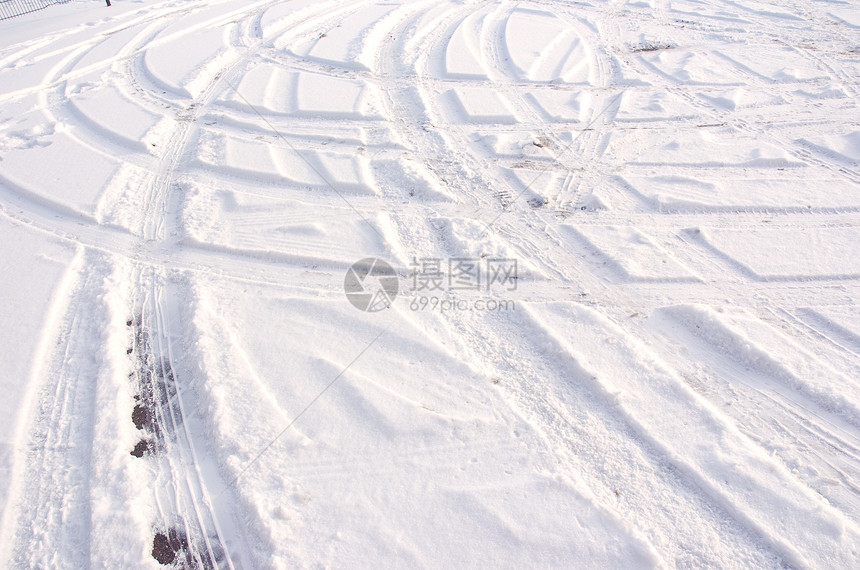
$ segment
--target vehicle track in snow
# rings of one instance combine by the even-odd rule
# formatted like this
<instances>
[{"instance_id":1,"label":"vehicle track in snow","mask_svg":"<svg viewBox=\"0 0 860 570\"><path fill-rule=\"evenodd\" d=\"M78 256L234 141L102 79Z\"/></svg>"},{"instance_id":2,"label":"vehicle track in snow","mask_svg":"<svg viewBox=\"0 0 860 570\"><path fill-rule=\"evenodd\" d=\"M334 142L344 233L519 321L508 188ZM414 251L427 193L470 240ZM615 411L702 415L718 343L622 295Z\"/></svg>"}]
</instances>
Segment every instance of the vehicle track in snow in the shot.
<instances>
[{"instance_id":1,"label":"vehicle track in snow","mask_svg":"<svg viewBox=\"0 0 860 570\"><path fill-rule=\"evenodd\" d=\"M189 404L183 402L183 391L188 389L174 365L170 339L167 335L171 328L167 320L168 304L165 299L168 295L164 282L153 273L141 276L139 283L143 285L140 298L136 299L132 317L128 322L133 340L130 356L134 363L131 379L134 383L135 405L131 418L141 433L141 439L130 452L156 473L154 493L159 517L153 547L166 536L173 543L169 551L161 553L160 562L170 561L173 556L181 567L207 569L236 567L224 542L200 466L192 434L200 430L188 424L193 421L186 409Z\"/></svg>"},{"instance_id":2,"label":"vehicle track in snow","mask_svg":"<svg viewBox=\"0 0 860 570\"><path fill-rule=\"evenodd\" d=\"M33 98L49 124L66 123L71 141L101 156L122 155L131 183L117 175L89 212L0 177L0 207L5 215L81 247L59 347L34 427L30 471L44 473L26 486L23 496L46 505L18 527L16 561L22 565L48 564L52 549L84 566L94 556L72 544L92 540L87 528L64 529L53 523L64 500L87 519L83 488L68 478L88 479L92 439L85 418L96 415L92 379L100 364L75 359L88 344L99 344L99 323L85 322L100 311L100 276L118 267L129 275L130 363L142 434L139 463L154 472L157 521L152 540L170 545L190 568L233 568L255 556L230 518L241 505L241 489L225 489L224 480L236 471L200 468L201 456L209 454L205 418L200 418L193 374L182 368L189 355L175 342L187 334L177 305L194 296L186 282L212 274L238 282L275 285L302 298L340 299L339 275L350 265L349 249L308 247L254 231L281 227L286 213L253 210L245 217L224 215L237 228L226 236L193 234L194 190L224 182L245 184L244 199L292 199L334 210L340 197L372 225L380 211L390 218L400 254L433 257L460 255L444 233L470 223L489 225L487 248L500 243L530 266L517 297L534 309L510 319L455 315L440 319L450 334L471 350L475 365L492 368L511 407L533 425L576 490L609 519L633 521L626 539L648 545L665 565L717 564L739 550L760 566L820 562L822 554L783 536L735 489L716 483L705 466L683 456L668 428L662 431L612 397L612 368L587 367L548 308L558 301L600 316L627 352L646 345L670 370L669 388L692 391L694 408L770 457L750 470L781 472L801 505L818 505L821 520L843 522L849 534L859 525L857 417L835 415L820 394L788 391L770 371L751 371L743 356L695 333L701 323L666 334L667 306L737 304L786 339L810 346L809 372L822 373L831 357L840 370L857 370L856 347L829 341L832 331L808 315L814 307L849 308L858 294L858 274L772 274L749 267L708 240L711 227L743 237L765 228L770 232L815 231L824 239L834 230L856 228L860 205L683 204L673 209L627 179L649 177L660 163L647 152L684 134L717 133L723 127L786 152L777 164L670 163L670 169L694 180L736 176L786 177L785 169L812 169L852 186L860 183L858 167L798 142L794 127L805 123L781 116L779 104L720 109L709 97L737 87L790 99L794 90L839 84L855 96L857 88L835 55L800 47L796 53L827 72L827 79L772 82L724 55L712 60L727 65L725 83L685 82L658 58L686 45L636 52L623 28L640 15L686 33L697 49L724 49L711 15L690 23L667 1L646 16L640 4L572 6L564 2L502 3L488 1L468 3L413 2L398 6L357 34L351 61L339 61L322 40L374 3L323 3L273 21L265 18L272 2L234 8L231 2L170 5L122 17L96 38L41 37L0 54L0 66L51 63L38 85L20 87L0 97L5 104ZM549 69L539 57L527 71L514 64L516 41L506 35L519 17L536 18L580 41L589 55L587 81L538 81L528 76ZM163 120L139 140L115 134L76 101L108 70L121 99ZM352 81L381 93L373 111L316 111L300 90L306 79ZM218 53L204 53L190 77L171 77L153 56L159 46L177 46L208 26L225 30ZM676 273L637 274L620 252L599 241L601 228L635 228L631 243L683 268ZM647 95L654 90L689 105L691 116L624 119L630 104L618 95ZM378 160L421 163L443 198L417 201ZM228 149L260 143L303 158L287 167L237 164ZM259 65L269 65L298 82L289 104L245 81ZM476 77L448 72L444 63L459 33L475 45ZM372 173L345 190L327 156L364 156ZM590 101L578 118L554 116L541 106L558 94ZM88 57L112 38L131 30L118 61ZM295 183L291 169L317 165L313 181ZM732 41L765 33L766 24L731 31ZM503 103L483 118L480 98L492 95ZM227 141L205 162L208 140L224 135ZM253 109L233 91L262 96ZM185 29L170 28L174 18L192 18ZM565 358L555 361L541 354L547 345ZM228 507L212 505L214 493L228 497ZM74 408L80 418L63 423L64 411ZM628 460L606 468L603 455ZM821 466L821 473L803 472L803 463ZM709 2L716 10L734 3ZM657 530L675 528L672 538Z\"/></svg>"},{"instance_id":3,"label":"vehicle track in snow","mask_svg":"<svg viewBox=\"0 0 860 570\"><path fill-rule=\"evenodd\" d=\"M77 263L70 269L84 286L70 301L69 328L63 336L67 361L48 371L48 378L58 378L53 401L43 398L41 415L36 415L34 436L43 450L32 453L29 471L46 474L29 483L23 492L37 504L44 504L44 514L22 514L19 530L17 562L38 567L54 552L64 567L87 567L95 557L86 548L93 538L90 528L56 527L58 504L67 515L86 522L91 516L86 509L89 481L100 466L89 450L93 444L93 425L99 415L94 405L99 368L90 364L89 372L80 370L81 343L101 344L84 327L104 326L105 319L86 319L85 313L99 314L100 298L89 298L85 288L98 293L98 280L112 271L109 254L140 259L141 242L168 259L176 248L169 240L176 237L176 210L174 174L186 160L183 155L192 139L199 111L226 87L221 81L233 66L217 71L198 100L183 103L163 92L156 92L146 78L134 80L140 69L140 57L164 29L160 22L177 11L167 8L129 25L144 27L124 49L129 55L119 61L105 61L77 70L77 65L99 46L100 40L85 40L60 52L70 52L35 89L13 92L11 98L38 92L39 105L49 121L56 122L69 102L67 91L76 79L94 71L123 70L128 81L121 81L126 93L141 98L143 107L166 107L176 109L175 129L154 156L147 156L137 164L153 172L139 227L106 229L94 219L7 184L5 209L9 214L86 248L79 254L99 263ZM165 301L167 278L151 269L151 259L130 268L140 292L129 323L135 342L128 352L136 361L132 375L137 387L136 423L149 433L133 451L156 472L153 500L159 508L152 549L155 557L159 539L165 536L182 568L235 568L209 501L205 481L199 465L185 407L195 403L183 403L169 344L174 333L166 329ZM85 147L95 144L101 153L116 151L116 141L85 120L74 140ZM179 16L191 15L206 4L180 9ZM82 225L91 230L89 240L75 235ZM74 453L56 453L55 448L77 448ZM163 548L159 561L168 560ZM236 538L234 548L243 548ZM62 231L65 224L73 233Z\"/></svg>"}]
</instances>

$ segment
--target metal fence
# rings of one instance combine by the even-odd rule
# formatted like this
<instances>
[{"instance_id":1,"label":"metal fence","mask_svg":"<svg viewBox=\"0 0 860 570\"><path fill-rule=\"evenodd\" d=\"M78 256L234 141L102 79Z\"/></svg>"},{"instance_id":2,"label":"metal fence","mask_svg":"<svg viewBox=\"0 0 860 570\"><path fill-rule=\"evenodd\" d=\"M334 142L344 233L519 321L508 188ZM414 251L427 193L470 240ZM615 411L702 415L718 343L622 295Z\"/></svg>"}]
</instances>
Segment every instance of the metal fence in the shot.
<instances>
[{"instance_id":1,"label":"metal fence","mask_svg":"<svg viewBox=\"0 0 860 570\"><path fill-rule=\"evenodd\" d=\"M57 4L61 4L69 2L71 0L0 0L0 20L6 20L21 15L41 10L49 6Z\"/></svg>"}]
</instances>

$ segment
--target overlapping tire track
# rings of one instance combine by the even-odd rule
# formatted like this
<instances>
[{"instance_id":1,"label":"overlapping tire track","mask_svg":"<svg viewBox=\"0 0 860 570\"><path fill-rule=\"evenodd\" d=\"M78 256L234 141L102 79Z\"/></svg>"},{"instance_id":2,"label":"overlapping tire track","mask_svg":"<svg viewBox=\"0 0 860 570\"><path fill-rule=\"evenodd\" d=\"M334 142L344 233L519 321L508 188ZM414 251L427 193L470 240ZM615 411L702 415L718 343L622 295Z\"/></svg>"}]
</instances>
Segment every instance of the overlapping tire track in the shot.
<instances>
[{"instance_id":1,"label":"overlapping tire track","mask_svg":"<svg viewBox=\"0 0 860 570\"><path fill-rule=\"evenodd\" d=\"M219 526L199 465L187 408L191 402L183 402L184 381L175 364L168 332L173 330L166 320L169 309L163 298L170 295L164 286L164 278L152 271L140 277L139 283L146 286L134 302L133 316L128 322L134 340L129 354L134 362L132 377L136 404L131 418L143 436L131 453L149 465L156 473L155 499L160 520L153 541L153 556L162 563L175 561L180 567L207 569L236 568ZM241 549L240 543L234 540L233 544Z\"/></svg>"},{"instance_id":2,"label":"overlapping tire track","mask_svg":"<svg viewBox=\"0 0 860 570\"><path fill-rule=\"evenodd\" d=\"M140 448L140 459L155 464L160 488L155 492L161 525L153 540L177 544L189 567L234 567L207 493L207 483L197 467L195 441L186 424L193 401L183 400L184 382L170 353L176 335L167 294L183 295L166 265L183 272L212 269L226 258L231 262L222 271L234 279L247 278L247 270L259 270L259 279L277 283L287 270L260 269L252 254L227 248L207 250L202 246L184 243L179 215L182 198L181 180L188 174L200 123L218 97L229 91L253 61L266 59L333 75L351 74L381 86L385 90L387 121L410 145L408 151L428 165L440 184L458 191L453 204L395 207L375 198L355 202L363 212L381 206L391 214L407 244L414 220L438 214L488 220L487 214L498 215L494 235L539 269L532 297L538 302L561 299L593 306L631 336L670 354L671 345L627 316L635 311L659 308L664 296L657 286L633 282L612 286L597 266L577 256L549 209L523 207L489 153L480 153L466 129L474 125L445 125L445 107L436 100L441 89L475 82L435 77L426 54L444 52L453 31L470 14L495 7L491 1L451 6L417 44L409 44L418 22L436 3L404 8L383 25L391 31L377 48L377 69L365 72L302 60L274 49L274 41L286 45L334 24L363 3L336 8L326 4L300 22L286 22L278 39L263 41L258 33L263 6L239 18L232 37L233 61L210 79L202 95L191 101L163 94L144 75L143 49L163 30L162 19L200 8L200 3L181 11L171 8L146 17L151 24L135 37L122 68L128 77L119 87L140 105L178 112L177 127L157 155L134 159L144 168L155 166L139 228L105 228L88 215L76 220L73 212L4 185L1 196L6 214L20 219L35 218L35 226L83 245L91 258L111 258L102 252L134 259L132 316L134 380L152 423L140 423L153 445ZM746 547L775 538L758 535L725 506L731 499L702 490L654 445L647 445L649 435L603 401L599 386L558 387L574 367L545 361L536 340L552 332L536 319L501 323L455 318L448 324L478 355L482 351L523 357L515 366L505 357L492 364L508 385L511 402L543 430L549 448L563 449L561 460L571 472L585 472L589 480L581 485L600 509L620 513L647 526L671 527L675 514L702 521L712 535ZM556 198L576 207L590 188L615 173L622 160L604 158L605 140L613 128L611 115L582 137L568 157L556 157L567 171L582 168L581 176L570 177ZM541 131L563 149L570 125L547 125L522 96L524 88L502 64L497 44L503 40L504 25L491 30L484 63L523 119L509 130ZM640 517L650 504L643 496L617 502L608 488L594 482L608 478L598 465L602 445L638 462L621 466L611 475L633 487L640 469L648 471L653 492L669 501L671 508L650 521ZM749 289L771 296L770 305L796 303L791 285L751 284L739 275L732 283L689 284L675 289L674 300L714 302ZM11 98L47 91L42 105L49 110L65 102L68 83L98 68L90 66L75 72L74 65L99 43L85 39L60 51L69 54L38 88L12 93ZM669 222L654 212L608 212L597 217L564 208L563 215L580 215L581 224L632 224L680 231L695 221L678 215ZM672 87L643 65L637 71L688 101L703 114L785 147L794 143L731 114L716 112L683 88ZM104 271L104 260L92 268L76 266L82 285L73 300L69 329L63 334L64 343L84 342L95 333L82 330L78 311L85 311L96 301L82 297ZM51 455L72 436L51 432L58 416L39 419L45 445L34 454L33 470L53 471L70 461ZM607 45L599 47L593 34L598 79L591 89L605 91L604 101L610 101L615 90ZM69 483L48 478L34 484L31 494L50 497L37 520L51 520L50 508L69 492ZM66 410L73 399L86 413L86 382L62 380L56 384L58 411ZM804 453L818 445L837 447L843 441L832 426L812 422L814 439L798 441ZM682 556L677 543L697 541L696 528L683 528L672 545L665 537L650 537L664 556ZM794 156L857 182L858 172L795 148ZM808 426L808 410L777 402L785 415L772 421ZM576 428L584 418L603 426L605 438L599 446ZM855 224L837 211L813 216L816 225ZM557 11L572 26L578 17L567 4L547 1L541 7ZM22 525L19 561L37 540L33 527ZM804 227L807 221L798 212L785 212L780 227ZM823 453L808 452L843 475L842 484L852 487L851 477ZM28 556L37 563L47 547L67 539L59 532ZM89 131L80 141L109 149L112 143ZM728 221L736 227L756 226L757 213ZM63 365L51 375L76 378L81 375L72 365ZM594 404L591 411L566 403L565 394ZM738 413L730 417L749 427L755 417ZM764 547L759 563L781 562ZM50 42L36 41L25 50L42 50ZM282 259L296 266L304 261L285 253ZM436 250L413 253L437 255L444 244L430 243ZM593 7L586 16L600 19L602 10ZM774 433L787 439L789 431L780 426ZM763 396L752 389L747 402ZM332 297L339 291L320 283ZM502 16L515 8L503 5ZM85 444L79 457L87 462ZM76 435L83 443L86 431Z\"/></svg>"},{"instance_id":3,"label":"overlapping tire track","mask_svg":"<svg viewBox=\"0 0 860 570\"><path fill-rule=\"evenodd\" d=\"M92 354L90 347L101 335L100 327L106 322L104 313L93 309L95 298L106 293L100 275L83 271L85 267L97 266L104 271L110 265L104 256L79 250L70 270L80 272L78 278L66 277L67 299L67 312L61 323L56 348L48 353L48 361L41 366L41 373L53 382L45 381L39 391L27 456L27 463L19 495L23 503L33 506L34 510L18 511L19 521L15 534L13 561L17 566L31 568L44 567L77 568L89 565L90 513L90 489L92 474L93 430L92 418L95 408L98 367L103 354ZM73 524L63 524L63 519L74 520Z\"/></svg>"},{"instance_id":4,"label":"overlapping tire track","mask_svg":"<svg viewBox=\"0 0 860 570\"><path fill-rule=\"evenodd\" d=\"M194 142L194 123L207 104L229 87L230 72L241 67L253 53L254 41L246 43L244 56L215 75L201 97L187 105L160 157L147 159L141 167L157 164L141 218L146 222L139 235L101 226L93 219L4 183L6 213L91 249L80 255L100 263L75 263L71 268L81 285L70 301L69 329L63 334L66 358L47 374L58 382L52 389L56 395L42 402L43 413L35 418L35 437L41 451L34 452L26 471L38 474L23 491L24 499L42 506L42 514L22 513L18 531L16 562L33 568L45 564L53 551L64 567L87 567L92 559L86 547L93 539L88 528L55 526L60 510L81 523L91 518L87 508L91 465L98 461L87 452L93 444L92 427L99 413L93 405L99 368L78 371L81 353L101 344L94 329L106 321L91 318L90 312L98 313L100 282L113 271L110 259L99 250L136 258L146 249L162 253L132 268L132 281L139 292L129 323L135 341L128 354L137 361L132 374L137 387L138 404L132 417L139 428L147 430L151 442L136 446L133 453L157 472L154 499L161 519L154 530L153 555L160 563L175 563L185 568L234 568L234 564L221 535L217 518L207 497L206 483L198 465L194 440L187 426L189 403L183 403L181 381L172 362L170 343L175 333L166 324L164 297L168 280L164 272L149 270L150 262L168 263L175 249L177 197L173 196L175 173L183 166L188 145ZM65 50L71 53L59 62L40 85L28 91L11 93L11 98L38 92L47 119L56 122L56 107L66 104L66 85L75 78L100 68L91 66L77 72L71 71L100 41L86 40ZM144 22L152 22L136 37L137 47L127 48L130 59L140 55L165 26L164 19L176 15L174 9L150 13ZM151 96L155 89L130 80L134 93L152 103L177 107L170 97ZM178 15L188 15L206 4L182 7ZM87 133L106 152L112 143ZM83 226L92 237L80 241L77 226ZM139 68L125 67L131 79ZM73 453L58 453L55 449L75 449ZM109 67L123 64L113 61L102 64ZM232 536L236 548L244 541ZM154 244L141 248L139 240Z\"/></svg>"},{"instance_id":5,"label":"overlapping tire track","mask_svg":"<svg viewBox=\"0 0 860 570\"><path fill-rule=\"evenodd\" d=\"M610 314L616 315L617 321L631 336L647 339L649 335L638 327L623 318L623 314L635 311L637 307L637 297L629 297L622 302L618 291L610 291L601 287L602 283L589 275L592 270L586 266L580 266L580 270L572 272L568 270L561 269L560 261L568 262L570 258L562 249L546 256L546 235L540 235L544 232L555 233L550 228L553 224L547 224L542 231L530 232L521 224L509 224L502 222L498 231L508 244L525 254L525 258L533 262L538 259L542 259L546 261L554 260L557 269L567 282L577 282L583 289L593 292L597 291L598 307L604 308L611 304L616 305L620 310L613 310ZM458 152L453 149L468 148L471 142L466 136L455 138L456 142L448 142L449 152ZM780 542L766 531L750 528L752 532L761 533L759 538L769 544ZM711 491L711 498L715 500L720 504L731 503L731 499L719 493L715 496ZM472 332L475 325L465 325L460 331L460 335L464 338L468 338ZM829 168L833 166L802 155L810 162ZM523 243L542 244L532 250L523 249ZM538 409L542 407L531 400L531 404L525 404L524 409ZM434 93L433 88L421 99L432 102ZM702 102L695 98L689 97L690 102L695 102L697 108L703 109ZM492 185L505 186L505 180L495 178ZM527 334L540 335L543 331L528 331ZM788 141L773 139L777 143L784 146ZM553 241L560 244L563 240L556 235ZM742 527L750 523L745 520L738 520ZM755 134L760 135L765 132L760 129L755 129ZM806 412L811 411L807 403L807 407L801 406ZM599 156L594 156L591 161L600 161ZM850 487L850 478L843 481ZM649 434L641 433L641 437L647 438ZM844 223L844 218L834 218L840 219L840 223ZM508 204L503 202L502 206L506 208ZM484 62L491 66L493 62ZM606 219L597 223L606 223ZM516 383L518 379L514 378L512 382ZM835 429L831 426L823 429ZM506 92L504 85L501 92ZM433 48L423 48L428 51ZM731 518L735 515L725 515ZM796 556L789 553L789 557ZM844 169L838 171L845 173ZM587 285L593 284L593 288ZM709 297L706 293L703 297Z\"/></svg>"}]
</instances>

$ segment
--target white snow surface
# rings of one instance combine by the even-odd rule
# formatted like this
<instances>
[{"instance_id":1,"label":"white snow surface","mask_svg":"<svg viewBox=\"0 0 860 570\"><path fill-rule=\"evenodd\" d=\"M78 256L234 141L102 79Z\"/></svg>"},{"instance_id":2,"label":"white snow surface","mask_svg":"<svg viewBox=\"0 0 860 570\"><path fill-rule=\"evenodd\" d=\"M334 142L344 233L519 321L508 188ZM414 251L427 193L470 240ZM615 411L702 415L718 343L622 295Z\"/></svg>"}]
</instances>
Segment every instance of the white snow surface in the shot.
<instances>
[{"instance_id":1,"label":"white snow surface","mask_svg":"<svg viewBox=\"0 0 860 570\"><path fill-rule=\"evenodd\" d=\"M836 0L260 0L77 0L0 23L0 384L0 568L860 568L860 9ZM366 257L391 264L400 294L382 311L359 311L343 291L348 268ZM460 262L484 270L476 291L452 274ZM517 279L490 283L490 266L515 262ZM419 288L436 264L439 288Z\"/></svg>"}]
</instances>

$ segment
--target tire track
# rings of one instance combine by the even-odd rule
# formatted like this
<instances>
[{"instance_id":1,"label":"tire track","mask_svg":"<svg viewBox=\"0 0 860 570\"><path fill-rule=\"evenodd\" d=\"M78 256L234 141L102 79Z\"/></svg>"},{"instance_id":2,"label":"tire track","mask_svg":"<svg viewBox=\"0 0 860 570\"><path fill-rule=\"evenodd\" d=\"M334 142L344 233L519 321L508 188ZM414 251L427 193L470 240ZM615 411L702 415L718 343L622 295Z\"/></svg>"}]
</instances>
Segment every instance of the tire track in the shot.
<instances>
[{"instance_id":1,"label":"tire track","mask_svg":"<svg viewBox=\"0 0 860 570\"><path fill-rule=\"evenodd\" d=\"M104 311L98 309L98 300L104 293L103 272L110 272L110 265L105 256L80 250L65 279L75 278L68 299L68 309L57 335L57 343L40 372L44 377L38 379L41 386L38 403L32 423L23 487L17 500L27 508L19 508L13 560L16 566L24 568L54 567L61 568L81 568L89 566L91 500L90 491L93 463L93 419L95 412L96 386L102 354L92 352L92 347L98 345L105 319Z\"/></svg>"},{"instance_id":2,"label":"tire track","mask_svg":"<svg viewBox=\"0 0 860 570\"><path fill-rule=\"evenodd\" d=\"M206 569L235 568L223 537L199 470L197 455L182 394L184 382L177 372L166 331L170 330L163 299L166 288L164 279L153 272L141 278L141 282L149 282L149 288L135 302L134 317L128 321L134 341L129 353L135 364L132 375L137 401L131 418L143 435L131 454L145 461L157 472L155 497L159 518L153 543L153 557L163 564L175 563L185 568Z\"/></svg>"},{"instance_id":3,"label":"tire track","mask_svg":"<svg viewBox=\"0 0 860 570\"><path fill-rule=\"evenodd\" d=\"M118 87L144 108L163 106L179 113L178 127L164 147L148 190L140 235L99 225L93 218L76 216L47 199L26 195L10 185L0 186L0 201L5 214L16 219L31 218L34 226L83 245L92 258L118 256L134 259L135 300L130 324L135 340L132 350L143 445L134 451L159 474L154 501L160 511L153 547L185 566L204 568L234 567L229 537L219 530L220 514L213 508L199 462L200 431L193 429L195 398L181 374L175 301L188 295L171 275L217 271L230 279L260 279L303 294L332 297L341 293L325 273L315 282L301 271L302 264L322 264L331 272L344 270L335 261L284 254L276 259L292 267L276 268L258 252L192 243L182 235L183 178L204 176L190 164L204 118L214 113L213 104L250 66L261 61L285 63L287 68L362 79L386 90L386 120L356 122L357 128L379 128L390 124L410 146L406 154L427 164L440 186L461 190L450 205L385 204L405 197L392 188L380 199L355 199L361 211L387 210L407 245L439 250L447 246L426 221L430 216L469 217L507 212L514 196L492 152L480 153L471 134L541 130L561 149L565 124L546 124L521 93L537 86L517 81L510 68L503 67L504 23L488 24L489 42L484 63L494 76L484 83L434 77L431 54L444 53L454 31L468 15L499 6L488 2L447 6L430 31L418 29L419 19L439 7L430 1L398 8L366 34L388 32L376 49L377 66L368 72L301 60L295 53L280 50L332 26L369 3L316 6L283 21L270 40L263 40L260 24L264 8L239 9L231 33L232 62L212 75L201 96L192 101L161 93L145 74L144 45L165 29L157 18L137 36L121 69L132 71ZM648 436L600 399L599 389L564 386L574 367L544 359L542 337L552 332L537 321L493 323L454 319L446 325L478 354L515 355L494 364L516 409L533 419L544 433L548 449L558 449L565 473L587 472L589 484L608 479L597 460L606 453L578 423L588 412L569 404L559 393L597 403L591 421L608 428L604 445L622 457L635 457L657 492L690 521L702 519L716 541L725 540L719 525L730 527L732 539L748 545L755 531L724 507L728 498L696 487L695 479L683 475L670 457L648 442ZM581 258L547 208L516 208L497 225L495 236L549 278L535 280L529 299L537 304L560 299L592 306L636 340L653 341L654 334L628 315L661 307L667 297L659 284L610 281L600 266ZM584 195L637 156L638 149L610 160L605 152L614 127L612 117L584 135L577 148L577 158L560 166L569 176L555 199L577 206ZM445 125L445 105L435 100L441 90L456 86L495 85L515 106L522 121L513 127L468 124ZM720 228L755 228L764 212L708 212L703 215L613 211L570 218L571 224L632 226L671 235L700 224L720 223ZM727 296L763 295L758 312L778 306L795 307L804 297L791 284L751 283L746 276L731 272L709 282L673 286L672 301L719 303ZM809 445L802 453L837 473L849 487L854 474L816 446L831 449L845 443L827 426L808 420L808 408L797 413L785 406L771 431L797 448ZM589 500L610 516L620 512L649 528L675 528L671 513L655 513L657 523L639 517L652 505L643 496L619 499L618 490L589 487ZM68 86L79 77L73 67L98 44L80 44L52 72L45 108L64 102ZM770 227L781 229L855 224L839 211L780 211ZM625 537L660 546L665 562L716 563L721 559L696 558L678 549L678 543L699 541L694 524L678 532L684 537ZM613 40L598 40L596 32L588 38L596 55L597 92L611 91ZM737 114L713 112L709 114L755 136L768 134ZM551 1L544 6L560 13L569 24L586 26L586 18L566 4ZM853 282L822 293L823 302L850 303ZM33 491L55 499L69 483L45 480ZM632 486L641 474L629 465L612 473ZM65 339L87 338L76 312ZM693 98L702 111L708 106L685 87L665 87L684 98ZM420 220L431 237L425 245L415 240L415 220ZM43 464L59 465L68 460L49 457L50 445L40 450ZM754 416L728 416L752 433ZM779 563L765 547L755 555L761 563ZM98 272L82 274L86 287L97 287ZM828 169L827 162L797 153L804 162ZM57 398L65 403L74 387L64 383ZM302 285L284 285L284 275L301 275ZM610 8L583 9L590 18L605 15ZM768 394L752 391L749 402L773 400ZM53 432L43 439L64 443L70 436ZM78 312L96 305L94 299L80 299ZM69 541L58 533L49 537L47 545ZM801 427L809 434L792 442L789 436ZM49 508L38 515L44 521L56 516ZM25 528L23 538L33 544L36 536ZM182 38L185 31L162 38L164 42ZM502 4L497 18L516 8ZM561 207L561 213L572 217L576 211ZM856 183L857 172L842 171ZM717 263L711 273L718 274L725 268ZM39 550L29 565L41 562ZM657 15L666 17L663 1ZM669 498L674 488L682 497Z\"/></svg>"}]
</instances>

